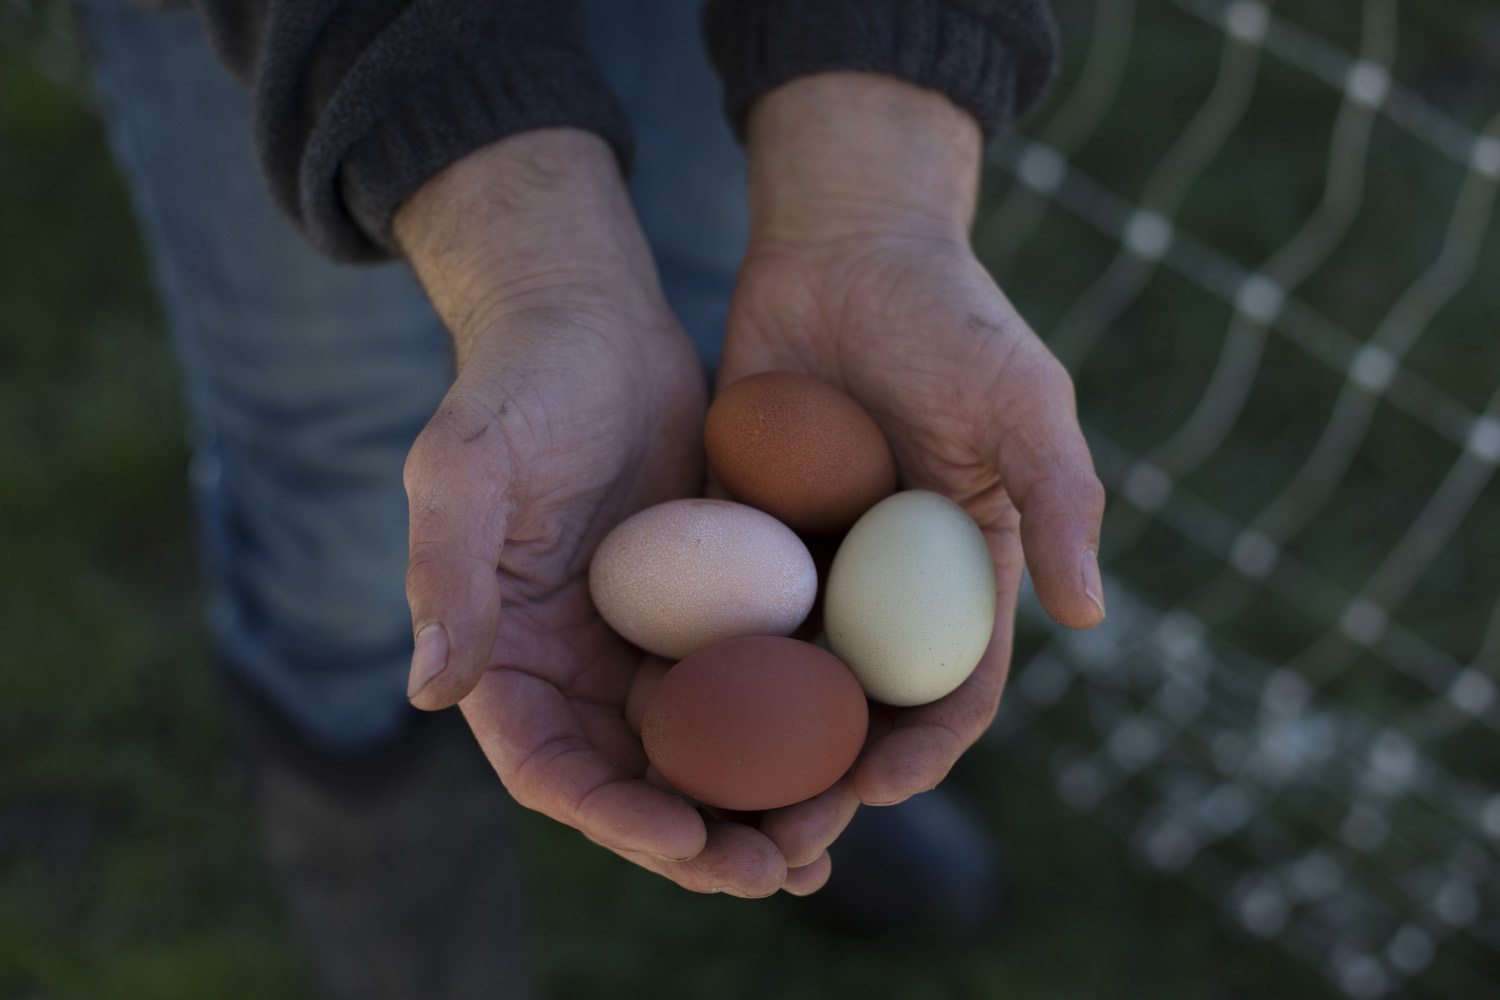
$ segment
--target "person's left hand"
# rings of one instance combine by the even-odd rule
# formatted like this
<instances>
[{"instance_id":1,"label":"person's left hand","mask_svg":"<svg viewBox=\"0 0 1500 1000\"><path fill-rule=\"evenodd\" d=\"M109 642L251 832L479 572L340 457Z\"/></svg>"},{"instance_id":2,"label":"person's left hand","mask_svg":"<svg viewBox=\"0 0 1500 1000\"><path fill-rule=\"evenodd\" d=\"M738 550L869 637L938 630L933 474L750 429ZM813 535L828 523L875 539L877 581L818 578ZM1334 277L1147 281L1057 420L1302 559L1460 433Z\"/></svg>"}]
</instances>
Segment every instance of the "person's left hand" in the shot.
<instances>
[{"instance_id":1,"label":"person's left hand","mask_svg":"<svg viewBox=\"0 0 1500 1000\"><path fill-rule=\"evenodd\" d=\"M1105 617L1097 554L1104 497L1076 418L1071 380L970 252L966 235L973 194L960 177L965 170L977 177L978 132L971 120L937 96L882 78L833 73L788 85L762 99L750 119L752 236L733 301L718 380L720 388L759 370L788 370L813 374L844 389L872 413L891 443L904 488L930 489L957 500L981 527L995 565L998 597L994 637L975 671L959 689L934 704L877 713L866 748L844 786L866 805L892 804L935 786L992 721L1006 679L1021 573L1028 565L1041 603L1059 623L1089 629ZM895 166L900 183L878 191L886 166ZM949 153L957 181L942 174ZM936 126L948 135L922 135Z\"/></svg>"}]
</instances>

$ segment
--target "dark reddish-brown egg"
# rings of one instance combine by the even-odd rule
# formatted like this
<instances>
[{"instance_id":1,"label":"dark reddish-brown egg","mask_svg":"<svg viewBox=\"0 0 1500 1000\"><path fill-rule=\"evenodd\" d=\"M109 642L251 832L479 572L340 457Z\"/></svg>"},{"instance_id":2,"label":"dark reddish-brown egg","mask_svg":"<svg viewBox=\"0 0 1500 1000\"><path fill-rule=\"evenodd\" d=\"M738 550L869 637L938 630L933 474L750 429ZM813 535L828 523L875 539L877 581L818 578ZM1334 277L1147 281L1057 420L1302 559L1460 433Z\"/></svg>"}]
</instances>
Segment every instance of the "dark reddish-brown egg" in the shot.
<instances>
[{"instance_id":1,"label":"dark reddish-brown egg","mask_svg":"<svg viewBox=\"0 0 1500 1000\"><path fill-rule=\"evenodd\" d=\"M811 644L783 637L747 637L724 640L694 653L669 670L653 692L642 722L642 738L649 761L675 789L710 806L750 811L776 808L807 800L829 788L851 768L863 745L868 725L868 706L858 681L836 656Z\"/></svg>"},{"instance_id":2,"label":"dark reddish-brown egg","mask_svg":"<svg viewBox=\"0 0 1500 1000\"><path fill-rule=\"evenodd\" d=\"M705 445L711 470L734 498L767 512L802 533L817 534L845 531L868 509L896 489L895 464L887 442L875 421L859 403L837 388L813 376L789 372L766 372L744 378L728 386L716 399L707 414Z\"/></svg>"}]
</instances>

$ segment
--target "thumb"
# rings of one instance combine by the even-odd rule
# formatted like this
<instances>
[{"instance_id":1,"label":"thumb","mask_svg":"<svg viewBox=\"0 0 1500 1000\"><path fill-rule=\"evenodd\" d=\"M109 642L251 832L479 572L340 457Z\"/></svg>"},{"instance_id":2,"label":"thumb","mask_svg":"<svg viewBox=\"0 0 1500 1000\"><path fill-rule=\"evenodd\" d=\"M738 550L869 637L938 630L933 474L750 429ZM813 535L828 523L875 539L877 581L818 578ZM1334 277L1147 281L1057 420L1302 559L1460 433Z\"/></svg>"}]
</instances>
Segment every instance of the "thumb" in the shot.
<instances>
[{"instance_id":1,"label":"thumb","mask_svg":"<svg viewBox=\"0 0 1500 1000\"><path fill-rule=\"evenodd\" d=\"M1105 497L1077 419L1072 382L1063 367L1048 355L1043 363L1032 368L1010 396L1009 409L1019 417L1008 422L1000 446L1000 467L1007 489L1021 514L1020 531L1025 558L1037 595L1047 612L1059 623L1074 629L1092 628L1103 620L1105 613L1102 583L1097 557Z\"/></svg>"},{"instance_id":2,"label":"thumb","mask_svg":"<svg viewBox=\"0 0 1500 1000\"><path fill-rule=\"evenodd\" d=\"M489 666L500 622L501 600L497 569L511 511L512 470L491 411L470 402L457 384L414 444L406 460L405 479L410 511L409 561L406 584L415 638L407 698L419 709L434 710L449 707L471 691Z\"/></svg>"}]
</instances>

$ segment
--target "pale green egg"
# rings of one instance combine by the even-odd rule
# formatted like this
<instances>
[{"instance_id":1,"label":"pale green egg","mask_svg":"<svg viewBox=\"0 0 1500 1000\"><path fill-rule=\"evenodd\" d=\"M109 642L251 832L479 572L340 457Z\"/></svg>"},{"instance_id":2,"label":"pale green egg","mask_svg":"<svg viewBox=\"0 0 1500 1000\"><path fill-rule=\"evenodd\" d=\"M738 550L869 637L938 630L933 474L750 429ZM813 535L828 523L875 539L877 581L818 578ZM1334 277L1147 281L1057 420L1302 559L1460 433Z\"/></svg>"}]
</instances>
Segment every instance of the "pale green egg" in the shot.
<instances>
[{"instance_id":1,"label":"pale green egg","mask_svg":"<svg viewBox=\"0 0 1500 1000\"><path fill-rule=\"evenodd\" d=\"M976 524L957 503L930 491L905 491L886 498L863 515L843 540L830 569L825 598L824 623L832 651L850 667L871 699L894 706L914 706L938 700L959 687L977 665L990 640L994 626L996 599L994 568L984 538Z\"/></svg>"}]
</instances>

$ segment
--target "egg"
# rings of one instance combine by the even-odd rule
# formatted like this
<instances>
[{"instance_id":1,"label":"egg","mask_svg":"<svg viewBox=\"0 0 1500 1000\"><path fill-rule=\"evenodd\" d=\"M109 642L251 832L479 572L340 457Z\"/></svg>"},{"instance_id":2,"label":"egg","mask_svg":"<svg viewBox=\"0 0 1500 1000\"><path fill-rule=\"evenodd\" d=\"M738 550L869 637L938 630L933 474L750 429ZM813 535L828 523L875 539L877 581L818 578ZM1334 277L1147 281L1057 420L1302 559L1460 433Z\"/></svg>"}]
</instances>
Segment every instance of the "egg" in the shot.
<instances>
[{"instance_id":1,"label":"egg","mask_svg":"<svg viewBox=\"0 0 1500 1000\"><path fill-rule=\"evenodd\" d=\"M732 383L715 400L708 413L705 429L705 446L711 471L734 498L771 514L798 531L810 534L836 533L847 529L861 514L896 488L896 471L891 451L877 423L858 402L831 384L806 374L780 371L752 375Z\"/></svg>"},{"instance_id":2,"label":"egg","mask_svg":"<svg viewBox=\"0 0 1500 1000\"><path fill-rule=\"evenodd\" d=\"M642 649L677 660L719 640L748 635L788 635L806 618L817 593L817 574L807 548L794 532L764 512L730 501L686 498L650 507L621 522L597 547L589 571L590 593L600 614L616 632Z\"/></svg>"},{"instance_id":3,"label":"egg","mask_svg":"<svg viewBox=\"0 0 1500 1000\"><path fill-rule=\"evenodd\" d=\"M822 618L831 650L848 666L872 699L893 706L914 706L938 700L956 689L971 674L991 639L996 611L994 567L980 529L959 505L937 493L915 490L894 494L874 506L853 526L837 551L828 575Z\"/></svg>"},{"instance_id":4,"label":"egg","mask_svg":"<svg viewBox=\"0 0 1500 1000\"><path fill-rule=\"evenodd\" d=\"M725 809L755 811L781 807L809 799L834 785L852 766L864 744L868 725L868 706L858 681L834 655L798 639L759 636L722 641L705 648L672 667L658 683L645 710L641 735L648 759L673 788L705 804Z\"/></svg>"}]
</instances>

